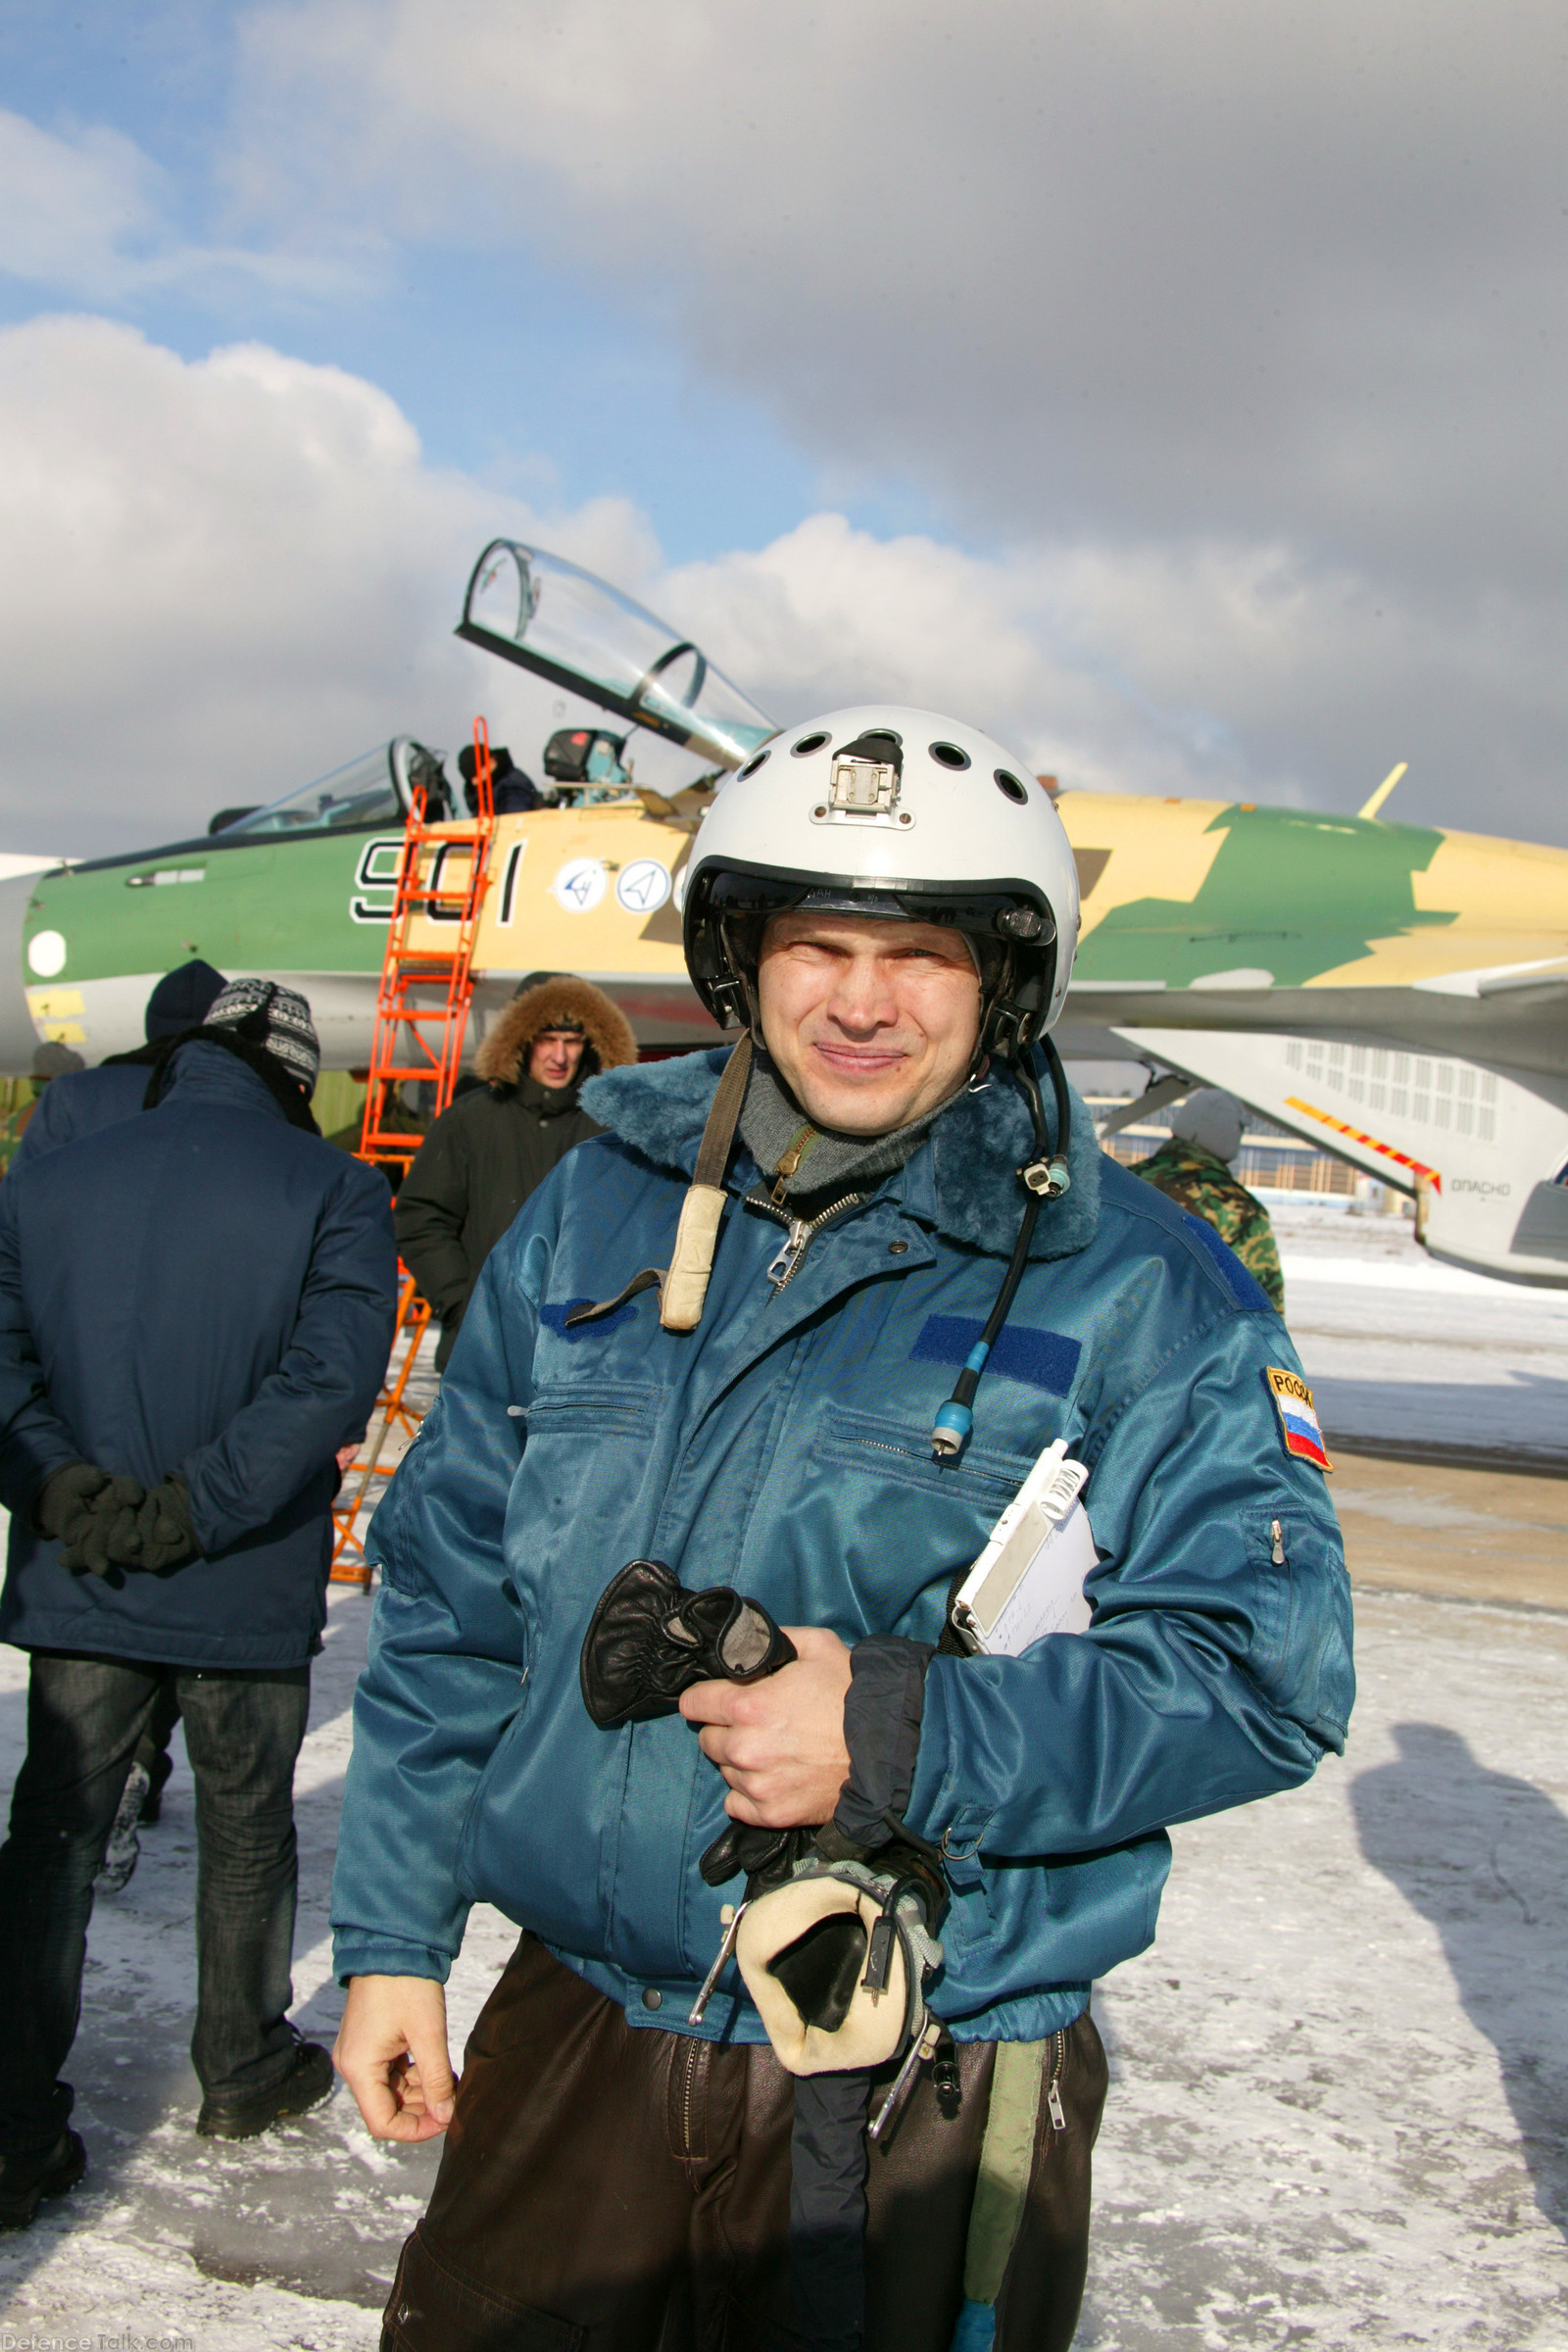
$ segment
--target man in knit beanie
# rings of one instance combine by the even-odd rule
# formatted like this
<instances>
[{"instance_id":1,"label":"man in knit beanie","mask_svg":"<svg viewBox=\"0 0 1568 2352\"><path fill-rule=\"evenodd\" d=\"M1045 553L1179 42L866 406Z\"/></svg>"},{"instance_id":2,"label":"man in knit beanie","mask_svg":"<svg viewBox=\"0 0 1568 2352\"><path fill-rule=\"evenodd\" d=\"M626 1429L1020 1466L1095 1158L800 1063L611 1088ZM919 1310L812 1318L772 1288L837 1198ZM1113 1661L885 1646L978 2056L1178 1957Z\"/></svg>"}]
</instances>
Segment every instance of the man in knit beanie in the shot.
<instances>
[{"instance_id":1,"label":"man in knit beanie","mask_svg":"<svg viewBox=\"0 0 1568 2352\"><path fill-rule=\"evenodd\" d=\"M230 980L209 1008L205 1025L210 1028L229 1028L254 1040L297 1081L307 1101L314 1095L320 1065L320 1048L306 998L274 982L256 979Z\"/></svg>"}]
</instances>

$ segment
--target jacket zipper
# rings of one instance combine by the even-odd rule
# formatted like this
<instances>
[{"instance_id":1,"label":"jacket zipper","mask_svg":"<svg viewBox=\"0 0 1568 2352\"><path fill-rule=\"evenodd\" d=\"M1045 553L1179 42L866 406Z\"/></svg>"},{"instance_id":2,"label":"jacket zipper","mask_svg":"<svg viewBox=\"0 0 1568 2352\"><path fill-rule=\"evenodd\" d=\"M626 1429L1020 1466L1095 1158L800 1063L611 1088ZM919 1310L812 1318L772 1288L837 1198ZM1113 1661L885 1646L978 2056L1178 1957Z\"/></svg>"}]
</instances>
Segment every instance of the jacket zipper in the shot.
<instances>
[{"instance_id":1,"label":"jacket zipper","mask_svg":"<svg viewBox=\"0 0 1568 2352\"><path fill-rule=\"evenodd\" d=\"M694 2143L694 2132L697 2070L704 2048L703 2042L684 2036L676 2061L681 2070L680 2102L680 2139L679 2160L690 2170L700 2162Z\"/></svg>"},{"instance_id":2,"label":"jacket zipper","mask_svg":"<svg viewBox=\"0 0 1568 2352\"><path fill-rule=\"evenodd\" d=\"M788 1229L785 1244L767 1268L767 1278L779 1293L792 1280L813 1236L824 1227L859 1203L863 1196L854 1192L810 1220L794 1217L789 1210L774 1203L755 1191L747 1196L748 1202L779 1220Z\"/></svg>"},{"instance_id":3,"label":"jacket zipper","mask_svg":"<svg viewBox=\"0 0 1568 2352\"><path fill-rule=\"evenodd\" d=\"M1052 2129L1058 2132L1066 2130L1066 2120L1059 2087L1059 2082L1064 2063L1066 2036L1065 2031L1058 2030L1051 2038L1048 2060L1047 2086L1047 2104Z\"/></svg>"}]
</instances>

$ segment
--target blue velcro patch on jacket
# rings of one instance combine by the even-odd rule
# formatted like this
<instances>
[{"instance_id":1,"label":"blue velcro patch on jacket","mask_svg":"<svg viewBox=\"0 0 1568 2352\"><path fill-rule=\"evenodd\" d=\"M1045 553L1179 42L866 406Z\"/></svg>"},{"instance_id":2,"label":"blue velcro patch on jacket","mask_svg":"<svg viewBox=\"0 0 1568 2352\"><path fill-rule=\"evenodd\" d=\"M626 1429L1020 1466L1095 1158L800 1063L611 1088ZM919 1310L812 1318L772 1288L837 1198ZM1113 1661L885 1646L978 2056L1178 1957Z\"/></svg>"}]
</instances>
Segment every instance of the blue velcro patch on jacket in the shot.
<instances>
[{"instance_id":1,"label":"blue velcro patch on jacket","mask_svg":"<svg viewBox=\"0 0 1568 2352\"><path fill-rule=\"evenodd\" d=\"M1261 1308L1272 1311L1270 1300L1257 1282L1209 1224L1190 1211L1183 1211L1186 1225L1211 1257L1235 1302L1246 1308Z\"/></svg>"},{"instance_id":2,"label":"blue velcro patch on jacket","mask_svg":"<svg viewBox=\"0 0 1568 2352\"><path fill-rule=\"evenodd\" d=\"M637 1302L635 1298L624 1300L611 1312L569 1329L565 1327L567 1317L595 1302L585 1297L540 1306L540 1320L546 1327L571 1345L602 1335L616 1327L633 1313Z\"/></svg>"},{"instance_id":3,"label":"blue velcro patch on jacket","mask_svg":"<svg viewBox=\"0 0 1568 2352\"><path fill-rule=\"evenodd\" d=\"M987 1370L1058 1396L1068 1395L1082 1353L1081 1342L1045 1329L1005 1324L988 1359ZM961 1365L982 1335L981 1319L952 1316L931 1316L925 1321L910 1351L912 1359L948 1365Z\"/></svg>"}]
</instances>

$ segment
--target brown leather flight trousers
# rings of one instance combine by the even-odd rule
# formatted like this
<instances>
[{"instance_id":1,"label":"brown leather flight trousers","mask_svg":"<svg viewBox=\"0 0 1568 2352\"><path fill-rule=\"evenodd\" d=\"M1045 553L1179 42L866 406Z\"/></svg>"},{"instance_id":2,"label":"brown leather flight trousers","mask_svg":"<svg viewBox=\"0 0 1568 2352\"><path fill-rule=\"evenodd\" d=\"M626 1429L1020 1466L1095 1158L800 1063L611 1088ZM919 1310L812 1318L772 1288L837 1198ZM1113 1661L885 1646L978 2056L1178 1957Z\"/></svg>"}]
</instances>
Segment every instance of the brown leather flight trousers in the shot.
<instances>
[{"instance_id":1,"label":"brown leather flight trousers","mask_svg":"<svg viewBox=\"0 0 1568 2352\"><path fill-rule=\"evenodd\" d=\"M623 2013L524 1936L473 2029L430 2209L405 2246L384 2320L383 2352L779 2352L802 2342L793 2323L787 2242L794 2086L768 2047L725 2047L671 2032L629 2027ZM960 2090L956 2112L944 2113L928 2068L922 2068L899 2119L869 2152L866 2352L948 2352L960 2305L967 2226L987 2116L994 2044L956 2044ZM1077 2322L1087 2264L1092 2149L1106 2089L1106 2064L1098 2032L1085 2011L1054 2052L1064 2129L1057 2130L1042 2097L1029 2194L998 2307L997 2352L1067 2352Z\"/></svg>"}]
</instances>

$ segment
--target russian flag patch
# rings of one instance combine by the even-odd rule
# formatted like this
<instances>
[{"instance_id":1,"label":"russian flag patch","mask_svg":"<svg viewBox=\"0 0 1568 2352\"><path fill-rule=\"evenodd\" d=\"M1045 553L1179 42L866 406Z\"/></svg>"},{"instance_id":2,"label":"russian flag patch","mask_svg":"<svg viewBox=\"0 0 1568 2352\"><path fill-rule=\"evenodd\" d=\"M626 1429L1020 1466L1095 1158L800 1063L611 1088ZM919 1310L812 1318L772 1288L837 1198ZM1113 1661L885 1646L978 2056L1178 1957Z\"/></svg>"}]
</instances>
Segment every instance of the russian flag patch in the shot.
<instances>
[{"instance_id":1,"label":"russian flag patch","mask_svg":"<svg viewBox=\"0 0 1568 2352\"><path fill-rule=\"evenodd\" d=\"M1265 1376L1279 1416L1285 1449L1291 1455L1307 1461L1326 1473L1332 1469L1310 1390L1299 1376L1282 1368L1266 1367Z\"/></svg>"}]
</instances>

